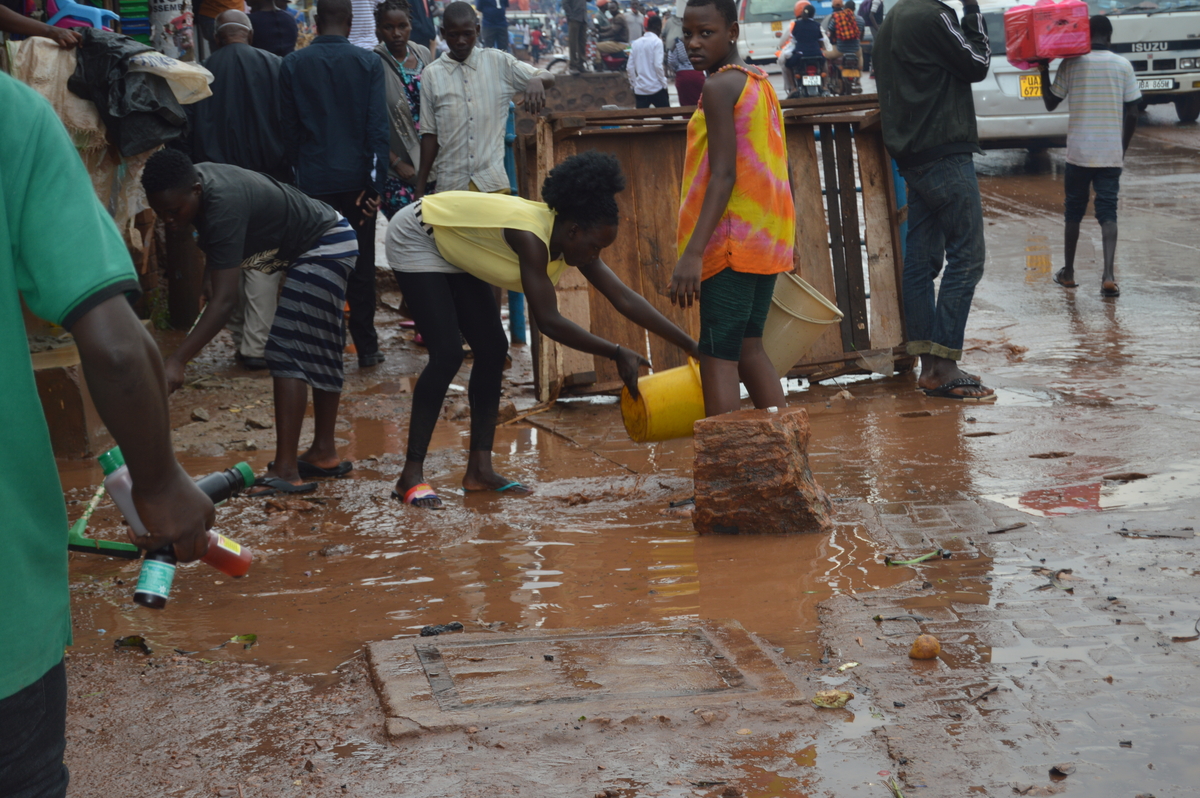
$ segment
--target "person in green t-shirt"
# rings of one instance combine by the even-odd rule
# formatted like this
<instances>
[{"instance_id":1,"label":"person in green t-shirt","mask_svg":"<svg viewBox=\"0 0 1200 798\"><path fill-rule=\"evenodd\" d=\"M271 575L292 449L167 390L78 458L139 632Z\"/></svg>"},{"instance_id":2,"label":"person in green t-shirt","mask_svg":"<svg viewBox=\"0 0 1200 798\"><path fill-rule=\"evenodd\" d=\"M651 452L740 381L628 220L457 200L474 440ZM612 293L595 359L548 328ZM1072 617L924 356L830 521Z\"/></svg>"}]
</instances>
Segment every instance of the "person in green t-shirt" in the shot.
<instances>
[{"instance_id":1,"label":"person in green t-shirt","mask_svg":"<svg viewBox=\"0 0 1200 798\"><path fill-rule=\"evenodd\" d=\"M97 199L81 159L48 102L32 90L0 72L0 206L0 396L5 422L0 428L0 504L6 516L0 527L0 550L5 551L5 576L0 582L0 768L0 796L43 798L66 795L67 773L62 759L65 746L66 686L63 651L70 642L66 512L48 429L36 388L21 307L22 300L35 315L66 327L74 336L91 398L110 432L123 451L134 482L133 501L149 535L131 540L146 550L174 544L178 559L189 562L204 555L215 508L176 462L171 443L163 365L156 346L125 299L139 290L132 262L116 226Z\"/></svg>"}]
</instances>

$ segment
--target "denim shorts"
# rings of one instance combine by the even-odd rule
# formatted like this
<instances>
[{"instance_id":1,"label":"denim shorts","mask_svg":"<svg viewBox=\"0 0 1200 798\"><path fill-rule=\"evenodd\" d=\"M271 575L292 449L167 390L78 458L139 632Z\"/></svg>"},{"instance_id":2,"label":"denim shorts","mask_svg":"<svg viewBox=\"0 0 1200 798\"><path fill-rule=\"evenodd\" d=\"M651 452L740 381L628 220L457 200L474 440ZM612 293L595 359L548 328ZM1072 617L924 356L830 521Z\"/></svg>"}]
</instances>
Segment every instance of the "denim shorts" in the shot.
<instances>
[{"instance_id":1,"label":"denim shorts","mask_svg":"<svg viewBox=\"0 0 1200 798\"><path fill-rule=\"evenodd\" d=\"M699 345L701 354L723 360L740 361L743 338L761 338L770 306L777 274L762 275L737 272L730 268L725 269L702 282L700 310L701 327Z\"/></svg>"},{"instance_id":2,"label":"denim shorts","mask_svg":"<svg viewBox=\"0 0 1200 798\"><path fill-rule=\"evenodd\" d=\"M1064 175L1064 187L1065 195L1064 210L1066 222L1079 223L1085 215L1089 199L1089 188L1094 187L1095 193L1094 208L1095 216L1100 223L1117 221L1117 202L1120 178L1122 171L1122 167L1084 167L1067 163Z\"/></svg>"}]
</instances>

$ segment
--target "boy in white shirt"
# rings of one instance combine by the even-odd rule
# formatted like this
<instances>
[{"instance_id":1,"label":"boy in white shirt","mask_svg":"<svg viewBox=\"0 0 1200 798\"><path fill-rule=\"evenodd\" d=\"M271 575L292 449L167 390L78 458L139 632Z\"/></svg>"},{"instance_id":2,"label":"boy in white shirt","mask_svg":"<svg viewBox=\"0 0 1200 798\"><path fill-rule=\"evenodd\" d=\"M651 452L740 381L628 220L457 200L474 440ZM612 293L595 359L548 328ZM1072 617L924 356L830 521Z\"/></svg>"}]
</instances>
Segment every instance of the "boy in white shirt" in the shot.
<instances>
[{"instance_id":1,"label":"boy in white shirt","mask_svg":"<svg viewBox=\"0 0 1200 798\"><path fill-rule=\"evenodd\" d=\"M660 36L662 25L661 18L656 15L649 19L647 32L632 43L627 66L627 73L634 92L637 108L670 108L670 102L665 73L664 58L664 46Z\"/></svg>"}]
</instances>

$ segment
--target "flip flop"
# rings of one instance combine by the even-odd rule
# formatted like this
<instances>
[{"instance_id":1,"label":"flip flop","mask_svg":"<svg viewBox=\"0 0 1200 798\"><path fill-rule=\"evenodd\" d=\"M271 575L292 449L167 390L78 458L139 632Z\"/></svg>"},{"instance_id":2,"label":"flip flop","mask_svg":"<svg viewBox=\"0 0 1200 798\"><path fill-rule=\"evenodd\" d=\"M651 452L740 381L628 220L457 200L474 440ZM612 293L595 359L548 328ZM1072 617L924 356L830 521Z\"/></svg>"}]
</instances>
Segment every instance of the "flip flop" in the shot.
<instances>
[{"instance_id":1,"label":"flip flop","mask_svg":"<svg viewBox=\"0 0 1200 798\"><path fill-rule=\"evenodd\" d=\"M997 397L995 393L985 396L967 396L954 393L955 388L985 388L978 380L967 378L957 378L941 385L934 389L922 389L925 395L932 398L942 398L968 402L986 403L995 401Z\"/></svg>"},{"instance_id":2,"label":"flip flop","mask_svg":"<svg viewBox=\"0 0 1200 798\"><path fill-rule=\"evenodd\" d=\"M1066 281L1062 276L1066 269L1065 267L1056 271L1053 277L1053 281L1066 288L1076 288L1077 284L1074 280Z\"/></svg>"},{"instance_id":3,"label":"flip flop","mask_svg":"<svg viewBox=\"0 0 1200 798\"><path fill-rule=\"evenodd\" d=\"M298 460L298 471L300 476L307 479L336 478L343 477L353 469L353 464L349 461L343 461L333 468L326 469L302 460ZM274 461L270 461L267 467L271 470L274 466Z\"/></svg>"},{"instance_id":4,"label":"flip flop","mask_svg":"<svg viewBox=\"0 0 1200 798\"><path fill-rule=\"evenodd\" d=\"M464 493L481 493L490 492L503 493L509 491L522 492L526 494L531 494L533 490L518 481L514 481L500 487L492 489L468 489L464 488Z\"/></svg>"},{"instance_id":5,"label":"flip flop","mask_svg":"<svg viewBox=\"0 0 1200 798\"><path fill-rule=\"evenodd\" d=\"M1120 290L1118 284L1114 281L1109 281L1101 284L1101 296L1113 298L1120 296Z\"/></svg>"},{"instance_id":6,"label":"flip flop","mask_svg":"<svg viewBox=\"0 0 1200 798\"><path fill-rule=\"evenodd\" d=\"M353 470L353 463L349 461L343 461L333 468L323 468L311 463L302 460L298 460L298 469L299 473L302 478L338 478L346 475Z\"/></svg>"},{"instance_id":7,"label":"flip flop","mask_svg":"<svg viewBox=\"0 0 1200 798\"><path fill-rule=\"evenodd\" d=\"M246 494L250 498L262 498L282 494L303 494L315 491L318 486L316 482L311 482L295 485L279 477L263 476L255 480L255 485L264 488L264 490Z\"/></svg>"},{"instance_id":8,"label":"flip flop","mask_svg":"<svg viewBox=\"0 0 1200 798\"><path fill-rule=\"evenodd\" d=\"M415 501L432 498L438 500L438 505L431 507L420 507L419 509L439 510L445 508L441 500L431 486L426 483L419 483L406 491L403 496L394 490L391 493L391 497L409 505L414 505Z\"/></svg>"},{"instance_id":9,"label":"flip flop","mask_svg":"<svg viewBox=\"0 0 1200 798\"><path fill-rule=\"evenodd\" d=\"M415 321L409 320L401 320L398 325L399 327L407 329L415 329L416 325Z\"/></svg>"}]
</instances>

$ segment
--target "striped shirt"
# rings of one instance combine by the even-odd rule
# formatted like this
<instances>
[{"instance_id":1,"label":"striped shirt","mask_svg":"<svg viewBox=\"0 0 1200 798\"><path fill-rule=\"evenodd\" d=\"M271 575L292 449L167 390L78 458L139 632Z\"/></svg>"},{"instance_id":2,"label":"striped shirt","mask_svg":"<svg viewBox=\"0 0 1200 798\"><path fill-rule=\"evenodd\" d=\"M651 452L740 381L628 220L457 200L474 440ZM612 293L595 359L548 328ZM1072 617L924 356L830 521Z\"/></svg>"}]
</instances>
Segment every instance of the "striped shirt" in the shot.
<instances>
[{"instance_id":1,"label":"striped shirt","mask_svg":"<svg viewBox=\"0 0 1200 798\"><path fill-rule=\"evenodd\" d=\"M435 164L439 191L468 190L472 181L479 191L492 192L510 188L504 164L504 137L510 102L516 94L523 92L532 78L550 75L500 50L475 48L463 63L447 55L437 58L423 71L421 87L421 134L438 136L439 149Z\"/></svg>"},{"instance_id":2,"label":"striped shirt","mask_svg":"<svg viewBox=\"0 0 1200 798\"><path fill-rule=\"evenodd\" d=\"M1132 66L1128 60L1108 50L1094 50L1086 55L1065 59L1058 70L1051 92L1059 98L1068 99L1070 113L1067 140L1067 162L1081 167L1098 168L1123 166L1122 135L1125 103L1137 102L1141 96Z\"/></svg>"},{"instance_id":3,"label":"striped shirt","mask_svg":"<svg viewBox=\"0 0 1200 798\"><path fill-rule=\"evenodd\" d=\"M381 0L351 0L353 14L349 39L351 43L358 47L369 50L374 48L378 44L374 11Z\"/></svg>"}]
</instances>

